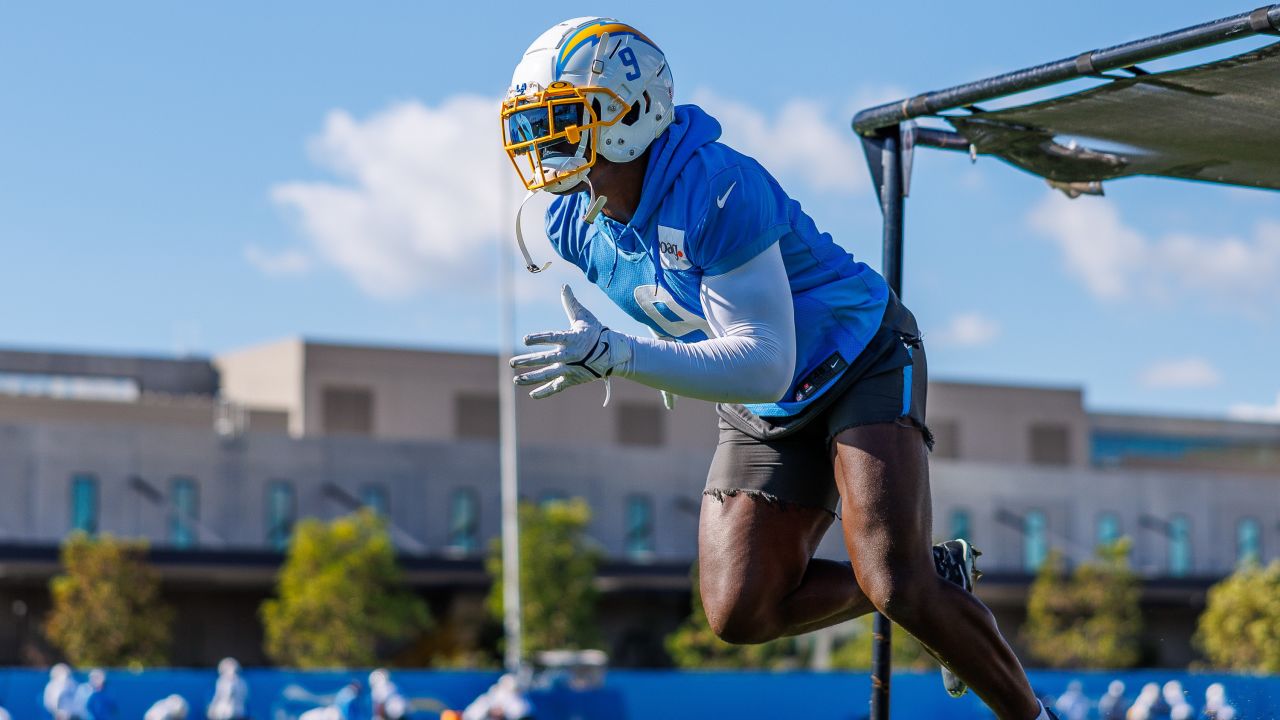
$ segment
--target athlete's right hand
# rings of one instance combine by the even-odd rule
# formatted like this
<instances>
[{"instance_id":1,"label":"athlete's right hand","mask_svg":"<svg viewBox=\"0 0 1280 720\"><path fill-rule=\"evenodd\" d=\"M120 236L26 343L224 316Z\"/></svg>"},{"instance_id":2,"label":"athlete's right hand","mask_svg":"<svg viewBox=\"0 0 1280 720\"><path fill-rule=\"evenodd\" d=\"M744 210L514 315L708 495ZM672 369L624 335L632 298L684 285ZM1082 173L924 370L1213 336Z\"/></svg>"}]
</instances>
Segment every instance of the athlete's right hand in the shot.
<instances>
[{"instance_id":1,"label":"athlete's right hand","mask_svg":"<svg viewBox=\"0 0 1280 720\"><path fill-rule=\"evenodd\" d=\"M510 363L513 369L538 368L515 376L514 381L520 385L541 384L529 393L532 398L539 399L551 396L569 387L605 378L631 357L631 346L626 336L608 329L575 298L569 286L562 287L562 302L570 323L569 330L534 333L524 337L525 346L554 345L556 349L515 356Z\"/></svg>"}]
</instances>

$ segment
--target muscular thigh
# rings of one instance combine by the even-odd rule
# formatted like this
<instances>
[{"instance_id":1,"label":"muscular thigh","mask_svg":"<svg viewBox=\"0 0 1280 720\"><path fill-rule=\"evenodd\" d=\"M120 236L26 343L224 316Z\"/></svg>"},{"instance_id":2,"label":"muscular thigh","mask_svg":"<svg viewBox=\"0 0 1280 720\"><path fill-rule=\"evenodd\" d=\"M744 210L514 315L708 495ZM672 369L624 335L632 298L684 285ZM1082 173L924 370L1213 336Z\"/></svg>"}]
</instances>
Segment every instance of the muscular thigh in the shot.
<instances>
[{"instance_id":1,"label":"muscular thigh","mask_svg":"<svg viewBox=\"0 0 1280 720\"><path fill-rule=\"evenodd\" d=\"M836 436L832 451L836 480L842 499L842 525L856 574L862 577L891 568L902 569L929 563L932 530L931 503L926 445L921 430L909 423L889 422L850 428Z\"/></svg>"},{"instance_id":2,"label":"muscular thigh","mask_svg":"<svg viewBox=\"0 0 1280 720\"><path fill-rule=\"evenodd\" d=\"M701 587L706 604L722 606L744 602L770 608L799 585L809 561L834 517L826 509L771 502L746 494L721 496L704 495L699 524L699 565Z\"/></svg>"}]
</instances>

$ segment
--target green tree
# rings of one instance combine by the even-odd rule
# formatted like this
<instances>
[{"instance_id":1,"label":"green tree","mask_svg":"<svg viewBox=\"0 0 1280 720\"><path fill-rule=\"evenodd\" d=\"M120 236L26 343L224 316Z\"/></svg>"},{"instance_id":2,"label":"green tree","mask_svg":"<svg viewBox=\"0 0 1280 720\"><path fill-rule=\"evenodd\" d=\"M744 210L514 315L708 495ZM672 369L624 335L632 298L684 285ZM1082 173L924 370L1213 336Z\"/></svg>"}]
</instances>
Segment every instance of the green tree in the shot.
<instances>
[{"instance_id":1,"label":"green tree","mask_svg":"<svg viewBox=\"0 0 1280 720\"><path fill-rule=\"evenodd\" d=\"M167 661L172 613L161 601L159 574L146 562L147 548L146 542L119 539L108 535L93 537L76 532L64 542L61 549L62 573L50 580L52 607L45 625L46 636L74 665L110 667L164 665Z\"/></svg>"},{"instance_id":2,"label":"green tree","mask_svg":"<svg viewBox=\"0 0 1280 720\"><path fill-rule=\"evenodd\" d=\"M1058 550L1051 551L1031 587L1028 602L1028 617L1022 633L1032 654L1052 667L1099 668L1123 668L1135 666L1139 659L1139 639L1142 623L1139 603L1141 590L1139 580L1129 567L1130 539L1122 538L1115 542L1098 548L1095 560L1078 565L1068 576L1065 562Z\"/></svg>"},{"instance_id":3,"label":"green tree","mask_svg":"<svg viewBox=\"0 0 1280 720\"><path fill-rule=\"evenodd\" d=\"M832 669L853 670L871 669L873 648L873 616L867 615L855 620L855 633L834 647L831 656ZM895 626L892 632L891 656L894 669L913 669L920 670L937 668L938 664L915 638L900 627Z\"/></svg>"},{"instance_id":4,"label":"green tree","mask_svg":"<svg viewBox=\"0 0 1280 720\"><path fill-rule=\"evenodd\" d=\"M580 498L547 502L540 505L524 502L519 505L520 581L522 612L522 648L526 656L547 649L585 649L598 646L600 638L596 615L597 592L594 583L601 553L590 543L585 533L591 517L589 506ZM503 615L503 591L501 545L495 540L486 565L492 582L487 604L492 617L501 622Z\"/></svg>"},{"instance_id":5,"label":"green tree","mask_svg":"<svg viewBox=\"0 0 1280 720\"><path fill-rule=\"evenodd\" d=\"M746 669L795 667L801 660L796 653L794 639L786 638L753 645L739 645L727 643L716 636L709 625L699 589L698 567L696 561L690 574L692 591L692 611L684 623L664 640L667 652L678 667L692 669Z\"/></svg>"},{"instance_id":6,"label":"green tree","mask_svg":"<svg viewBox=\"0 0 1280 720\"><path fill-rule=\"evenodd\" d=\"M1212 664L1222 669L1271 673L1280 672L1280 561L1274 561L1264 568L1253 562L1245 562L1232 574L1209 589L1206 610L1199 618L1196 641Z\"/></svg>"},{"instance_id":7,"label":"green tree","mask_svg":"<svg viewBox=\"0 0 1280 720\"><path fill-rule=\"evenodd\" d=\"M312 519L298 523L277 579L277 597L265 601L260 610L265 632L264 652L277 664L303 668L370 666L378 662L378 642L395 640L406 643L432 626L427 604L404 587L391 539L381 518L368 509L328 522Z\"/></svg>"}]
</instances>

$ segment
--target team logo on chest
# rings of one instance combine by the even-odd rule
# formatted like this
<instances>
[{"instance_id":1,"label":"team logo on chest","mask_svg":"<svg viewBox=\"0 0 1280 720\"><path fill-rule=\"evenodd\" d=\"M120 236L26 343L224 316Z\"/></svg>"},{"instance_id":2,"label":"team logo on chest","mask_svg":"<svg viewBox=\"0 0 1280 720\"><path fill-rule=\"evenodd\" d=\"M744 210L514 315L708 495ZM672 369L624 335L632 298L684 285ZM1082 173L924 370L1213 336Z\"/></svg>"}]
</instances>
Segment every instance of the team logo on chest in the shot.
<instances>
[{"instance_id":1,"label":"team logo on chest","mask_svg":"<svg viewBox=\"0 0 1280 720\"><path fill-rule=\"evenodd\" d=\"M683 230L658 225L658 234L659 251L662 268L672 270L686 270L692 267L685 250L685 234Z\"/></svg>"}]
</instances>

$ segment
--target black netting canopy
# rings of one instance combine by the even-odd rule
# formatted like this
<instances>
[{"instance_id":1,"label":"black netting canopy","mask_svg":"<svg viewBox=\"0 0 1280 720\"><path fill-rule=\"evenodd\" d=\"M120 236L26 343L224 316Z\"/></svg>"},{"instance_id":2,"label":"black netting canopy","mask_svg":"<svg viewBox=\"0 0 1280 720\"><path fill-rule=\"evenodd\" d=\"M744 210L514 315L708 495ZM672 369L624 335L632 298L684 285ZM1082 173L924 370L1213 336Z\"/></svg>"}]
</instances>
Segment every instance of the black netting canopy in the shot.
<instances>
[{"instance_id":1,"label":"black netting canopy","mask_svg":"<svg viewBox=\"0 0 1280 720\"><path fill-rule=\"evenodd\" d=\"M1001 110L946 118L981 153L998 156L1030 172L1058 182L1089 182L1134 175L1155 175L1275 189L1280 189L1280 42L1252 52L1190 68L1115 80L1104 86L1047 101Z\"/></svg>"}]
</instances>

